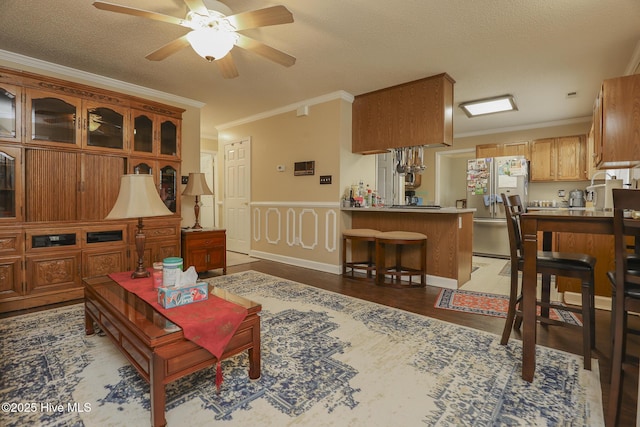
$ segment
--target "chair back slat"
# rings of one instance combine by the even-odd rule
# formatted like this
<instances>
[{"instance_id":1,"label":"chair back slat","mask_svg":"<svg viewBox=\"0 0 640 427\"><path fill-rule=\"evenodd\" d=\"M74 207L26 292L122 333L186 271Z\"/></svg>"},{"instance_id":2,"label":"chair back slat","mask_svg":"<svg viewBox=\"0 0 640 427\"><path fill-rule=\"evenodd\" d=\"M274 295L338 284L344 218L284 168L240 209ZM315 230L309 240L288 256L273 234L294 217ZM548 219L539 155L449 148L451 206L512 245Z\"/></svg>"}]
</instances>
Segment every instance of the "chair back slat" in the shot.
<instances>
[{"instance_id":1,"label":"chair back slat","mask_svg":"<svg viewBox=\"0 0 640 427\"><path fill-rule=\"evenodd\" d=\"M512 195L508 196L503 193L500 195L505 208L505 214L510 246L510 255L512 262L520 259L523 255L523 245L521 229L521 215L524 211L524 207L522 203L519 195Z\"/></svg>"},{"instance_id":2,"label":"chair back slat","mask_svg":"<svg viewBox=\"0 0 640 427\"><path fill-rule=\"evenodd\" d=\"M616 284L617 288L616 292L624 292L623 284L628 283L640 284L640 277L630 273L628 266L629 257L635 253L635 249L640 241L640 190L630 189L612 189L614 209L614 228L615 266ZM629 245L629 239L636 243Z\"/></svg>"}]
</instances>

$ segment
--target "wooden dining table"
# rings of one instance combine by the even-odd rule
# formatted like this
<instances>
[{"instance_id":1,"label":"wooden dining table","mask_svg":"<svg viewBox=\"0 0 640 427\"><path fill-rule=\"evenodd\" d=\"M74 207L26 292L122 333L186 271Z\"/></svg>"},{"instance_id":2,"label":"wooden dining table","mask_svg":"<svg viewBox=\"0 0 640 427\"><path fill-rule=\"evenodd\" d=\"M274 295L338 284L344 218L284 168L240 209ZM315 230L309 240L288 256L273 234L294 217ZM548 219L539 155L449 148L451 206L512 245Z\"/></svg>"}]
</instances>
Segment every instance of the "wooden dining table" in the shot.
<instances>
[{"instance_id":1,"label":"wooden dining table","mask_svg":"<svg viewBox=\"0 0 640 427\"><path fill-rule=\"evenodd\" d=\"M537 329L536 318L536 290L537 284L536 261L538 246L538 232L543 231L543 250L551 250L551 235L556 232L600 234L608 234L613 235L613 212L608 211L555 209L557 210L548 210L532 211L522 214L521 223L523 242L523 255L524 261L522 283L522 313L523 317L522 332L523 349L522 366L522 378L529 382L533 381L536 364L536 333Z\"/></svg>"}]
</instances>

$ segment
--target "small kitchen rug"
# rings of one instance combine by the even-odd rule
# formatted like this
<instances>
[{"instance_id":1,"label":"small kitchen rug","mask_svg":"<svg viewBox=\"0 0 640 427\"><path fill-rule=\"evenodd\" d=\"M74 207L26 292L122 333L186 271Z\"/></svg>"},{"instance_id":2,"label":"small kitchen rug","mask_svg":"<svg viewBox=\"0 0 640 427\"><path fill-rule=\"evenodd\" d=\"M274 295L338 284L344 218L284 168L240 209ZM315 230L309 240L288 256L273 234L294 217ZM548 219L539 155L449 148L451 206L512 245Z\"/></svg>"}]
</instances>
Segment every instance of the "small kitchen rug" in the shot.
<instances>
[{"instance_id":1,"label":"small kitchen rug","mask_svg":"<svg viewBox=\"0 0 640 427\"><path fill-rule=\"evenodd\" d=\"M506 318L508 307L509 298L507 296L462 290L442 289L434 305L437 308L489 316L496 317ZM582 324L579 316L571 312L562 310L551 309L550 314L550 319L560 320L572 324L581 326ZM540 307L537 307L538 313L540 315Z\"/></svg>"}]
</instances>

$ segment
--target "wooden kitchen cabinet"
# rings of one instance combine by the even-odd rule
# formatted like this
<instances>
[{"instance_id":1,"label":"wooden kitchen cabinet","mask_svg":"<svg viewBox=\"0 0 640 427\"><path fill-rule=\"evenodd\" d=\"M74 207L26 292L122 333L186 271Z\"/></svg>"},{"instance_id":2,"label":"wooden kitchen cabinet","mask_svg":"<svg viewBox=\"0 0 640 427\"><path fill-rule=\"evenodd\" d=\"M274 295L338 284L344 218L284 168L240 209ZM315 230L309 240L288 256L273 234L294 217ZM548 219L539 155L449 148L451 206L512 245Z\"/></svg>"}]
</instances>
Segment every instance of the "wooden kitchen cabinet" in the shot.
<instances>
[{"instance_id":1,"label":"wooden kitchen cabinet","mask_svg":"<svg viewBox=\"0 0 640 427\"><path fill-rule=\"evenodd\" d=\"M587 180L586 159L586 135L573 136L541 139L532 141L531 148L530 177L531 181L568 181Z\"/></svg>"},{"instance_id":2,"label":"wooden kitchen cabinet","mask_svg":"<svg viewBox=\"0 0 640 427\"><path fill-rule=\"evenodd\" d=\"M383 153L393 148L416 146L450 146L453 142L453 88L455 81L445 73L356 96L352 105L352 152L364 154Z\"/></svg>"},{"instance_id":3,"label":"wooden kitchen cabinet","mask_svg":"<svg viewBox=\"0 0 640 427\"><path fill-rule=\"evenodd\" d=\"M599 95L594 106L594 138L595 158L597 167L601 169L614 168L626 168L640 165L640 75L631 75L603 81Z\"/></svg>"},{"instance_id":4,"label":"wooden kitchen cabinet","mask_svg":"<svg viewBox=\"0 0 640 427\"><path fill-rule=\"evenodd\" d=\"M182 255L185 269L190 266L194 266L197 272L201 272L221 268L223 269L223 274L226 274L226 230L222 229L210 229L194 230L191 229L187 230L182 230Z\"/></svg>"},{"instance_id":5,"label":"wooden kitchen cabinet","mask_svg":"<svg viewBox=\"0 0 640 427\"><path fill-rule=\"evenodd\" d=\"M530 159L529 146L529 141L522 141L520 142L497 144L485 144L476 146L476 158L486 158L506 156L523 156L527 159Z\"/></svg>"},{"instance_id":6,"label":"wooden kitchen cabinet","mask_svg":"<svg viewBox=\"0 0 640 427\"><path fill-rule=\"evenodd\" d=\"M557 251L573 253L585 253L597 258L594 275L595 277L595 295L609 297L611 296L611 283L608 279L607 272L615 269L614 235L576 233L557 233ZM558 292L568 292L581 293L581 284L579 279L575 279L563 277L557 279Z\"/></svg>"}]
</instances>

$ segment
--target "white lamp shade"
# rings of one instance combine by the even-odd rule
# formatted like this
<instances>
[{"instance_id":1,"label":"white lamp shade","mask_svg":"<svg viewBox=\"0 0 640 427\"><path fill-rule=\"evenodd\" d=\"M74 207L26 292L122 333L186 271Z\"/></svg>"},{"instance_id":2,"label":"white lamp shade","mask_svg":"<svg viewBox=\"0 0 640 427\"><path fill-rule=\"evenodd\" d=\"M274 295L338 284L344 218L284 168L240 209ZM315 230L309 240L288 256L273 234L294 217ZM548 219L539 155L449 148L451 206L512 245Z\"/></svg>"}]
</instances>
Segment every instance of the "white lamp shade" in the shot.
<instances>
[{"instance_id":1,"label":"white lamp shade","mask_svg":"<svg viewBox=\"0 0 640 427\"><path fill-rule=\"evenodd\" d=\"M155 186L152 176L147 174L129 174L121 176L120 190L116 201L111 211L105 219L115 219L138 218L171 215L173 214L165 205L161 199Z\"/></svg>"},{"instance_id":2,"label":"white lamp shade","mask_svg":"<svg viewBox=\"0 0 640 427\"><path fill-rule=\"evenodd\" d=\"M207 185L204 173L190 173L188 178L188 182L186 187L182 194L190 196L211 195L213 194Z\"/></svg>"}]
</instances>

